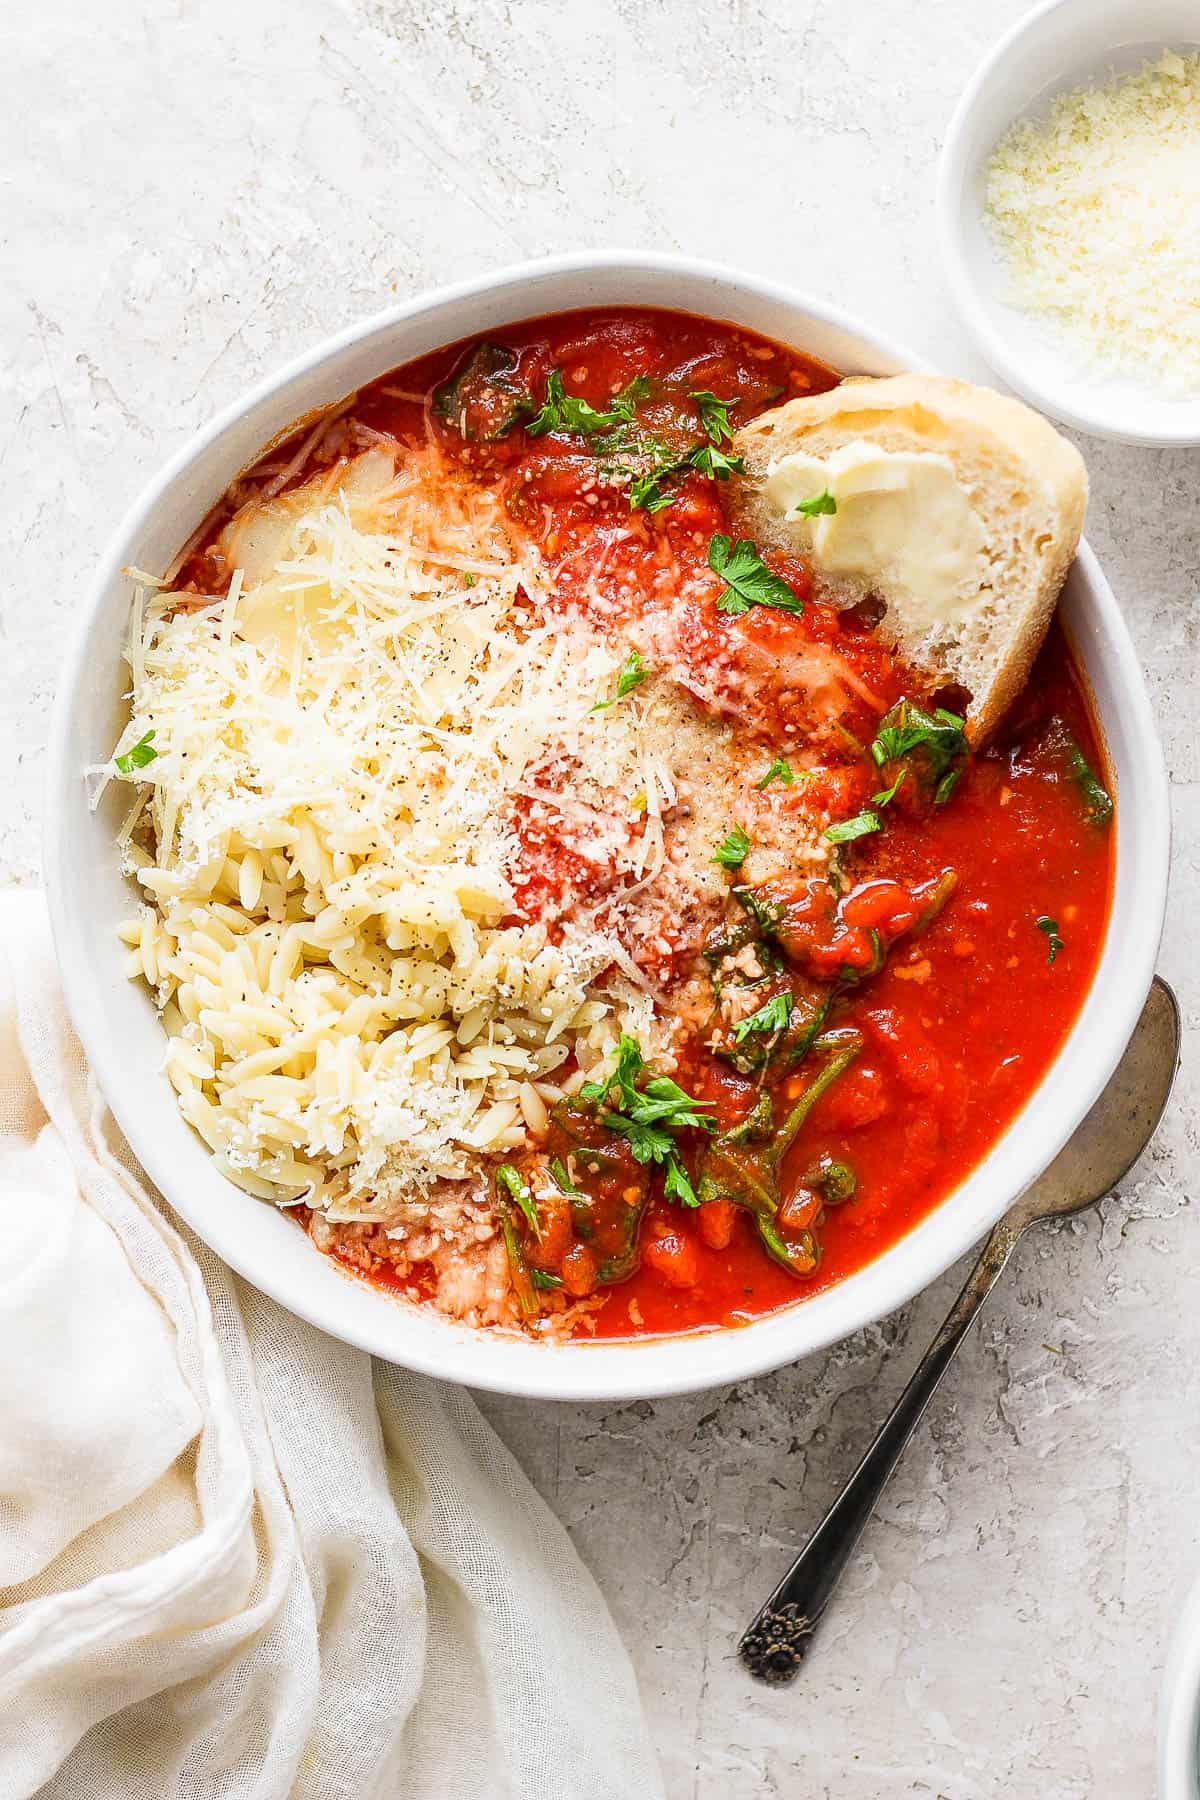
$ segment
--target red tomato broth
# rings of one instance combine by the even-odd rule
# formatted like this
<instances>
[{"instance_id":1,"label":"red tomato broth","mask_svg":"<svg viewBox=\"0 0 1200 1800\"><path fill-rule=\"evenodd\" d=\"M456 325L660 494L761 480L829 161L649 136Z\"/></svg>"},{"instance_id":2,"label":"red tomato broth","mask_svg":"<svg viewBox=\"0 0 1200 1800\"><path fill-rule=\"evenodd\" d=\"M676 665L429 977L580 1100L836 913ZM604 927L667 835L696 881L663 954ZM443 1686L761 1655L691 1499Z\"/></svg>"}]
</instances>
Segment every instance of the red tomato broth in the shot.
<instances>
[{"instance_id":1,"label":"red tomato broth","mask_svg":"<svg viewBox=\"0 0 1200 1800\"><path fill-rule=\"evenodd\" d=\"M1054 627L997 746L972 759L950 803L920 821L893 807L883 832L848 851L854 880L894 879L909 888L953 867L958 888L940 916L913 941L900 940L883 970L837 1001L837 1023L864 1033L861 1056L817 1104L784 1165L783 1193L821 1153L851 1164L859 1183L854 1197L826 1209L817 1233L822 1259L804 1281L767 1256L746 1213L739 1211L724 1249L705 1243L697 1216L657 1196L642 1223L642 1246L671 1237L688 1286L667 1278L670 1256L651 1255L584 1320L578 1334L610 1339L739 1325L820 1292L861 1268L899 1240L970 1173L1024 1105L1053 1061L1084 1001L1102 949L1113 876L1112 835L1089 822L1072 781L1011 747L1050 714L1064 719L1094 768L1102 767L1096 733L1063 634ZM627 643L658 614L670 613L678 662L694 674L699 703L748 715L769 757L813 736L808 701L815 656L835 658L843 725L865 744L889 704L923 685L878 642L865 617L837 612L813 599L810 573L800 560L766 558L806 603L801 616L758 607L734 619L717 613L707 551L714 532L728 531L721 483L691 473L677 485L675 503L656 515L630 511L628 489L596 486L594 459L574 443L515 430L493 442L466 443L431 420L430 396L462 362L470 342L448 347L387 375L357 396L354 418L382 432L423 442L433 433L445 454L506 491L510 510L556 571L551 607L577 609ZM749 394L735 424L783 398L835 386L838 376L822 364L732 326L657 310L608 309L524 322L487 335L517 352L521 379L540 395L550 369L560 367L567 390L601 409L636 375L652 376L674 394L681 430L691 413L690 390ZM576 855L543 839L532 842L522 904L547 910L584 876ZM866 803L877 779L860 756L822 778L822 799L844 817ZM1056 919L1065 944L1051 967L1039 916ZM421 1281L396 1281L384 1269L370 1278L419 1299ZM814 804L801 783L774 804Z\"/></svg>"},{"instance_id":2,"label":"red tomato broth","mask_svg":"<svg viewBox=\"0 0 1200 1800\"><path fill-rule=\"evenodd\" d=\"M825 1151L852 1164L860 1183L853 1199L826 1210L820 1231L821 1261L798 1298L811 1297L855 1273L900 1240L973 1171L1028 1100L1054 1061L1088 993L1102 950L1114 876L1111 836L1087 822L1072 784L1024 771L1002 781L998 751L971 764L952 805L923 826L889 823L888 863L907 880L923 878L949 862L959 870L959 888L943 913L911 947L871 980L839 1014L839 1023L863 1026L868 1042L860 1059L817 1105L788 1160L793 1173ZM699 1273L693 1291L668 1289L643 1267L596 1318L596 1336L615 1337L743 1324L797 1300L797 1279L765 1256L744 1213L728 1251L710 1251L696 1231ZM1095 730L1062 631L1054 626L1017 713L1032 720L1042 711L1064 717L1095 767L1102 767ZM867 1070L880 1071L886 1108L882 1115L857 1125L853 1107ZM1056 918L1066 944L1051 967L1039 916ZM931 972L924 983L906 979L905 971L927 959ZM626 1316L630 1300L641 1320L635 1327ZM907 1084L900 1074L906 1050L910 1063Z\"/></svg>"}]
</instances>

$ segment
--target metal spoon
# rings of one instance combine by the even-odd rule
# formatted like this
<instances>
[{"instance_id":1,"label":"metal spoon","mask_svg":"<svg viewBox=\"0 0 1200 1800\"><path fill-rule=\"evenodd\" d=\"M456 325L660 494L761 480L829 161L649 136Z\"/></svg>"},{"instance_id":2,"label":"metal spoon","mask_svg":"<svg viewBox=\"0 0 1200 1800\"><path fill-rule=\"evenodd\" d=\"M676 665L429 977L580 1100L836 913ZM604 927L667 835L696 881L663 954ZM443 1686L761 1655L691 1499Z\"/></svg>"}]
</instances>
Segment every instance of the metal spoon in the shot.
<instances>
[{"instance_id":1,"label":"metal spoon","mask_svg":"<svg viewBox=\"0 0 1200 1800\"><path fill-rule=\"evenodd\" d=\"M1156 976L1132 1038L1111 1080L1072 1137L1035 1185L1021 1197L994 1228L969 1279L885 1424L819 1527L741 1639L738 1652L752 1676L780 1685L793 1679L884 1486L968 1330L999 1277L1020 1236L1034 1221L1076 1213L1098 1202L1122 1179L1148 1144L1164 1111L1179 1062L1180 1025L1178 1006L1170 986Z\"/></svg>"}]
</instances>

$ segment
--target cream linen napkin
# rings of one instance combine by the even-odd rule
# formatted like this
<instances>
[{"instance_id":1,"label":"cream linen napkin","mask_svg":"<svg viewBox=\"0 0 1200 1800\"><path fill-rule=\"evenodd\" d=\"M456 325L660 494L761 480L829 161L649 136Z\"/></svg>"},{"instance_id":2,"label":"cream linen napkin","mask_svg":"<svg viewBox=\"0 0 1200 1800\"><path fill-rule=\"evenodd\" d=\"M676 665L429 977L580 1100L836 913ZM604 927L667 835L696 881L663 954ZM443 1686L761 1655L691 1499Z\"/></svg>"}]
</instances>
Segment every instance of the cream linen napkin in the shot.
<instances>
[{"instance_id":1,"label":"cream linen napkin","mask_svg":"<svg viewBox=\"0 0 1200 1800\"><path fill-rule=\"evenodd\" d=\"M93 1089L63 1007L41 900L11 892L0 898L0 1787L5 1800L40 1792L67 1800L368 1800L389 1795L414 1800L653 1800L663 1794L628 1660L600 1595L561 1528L463 1392L381 1365L304 1325L231 1275L153 1199Z\"/></svg>"}]
</instances>

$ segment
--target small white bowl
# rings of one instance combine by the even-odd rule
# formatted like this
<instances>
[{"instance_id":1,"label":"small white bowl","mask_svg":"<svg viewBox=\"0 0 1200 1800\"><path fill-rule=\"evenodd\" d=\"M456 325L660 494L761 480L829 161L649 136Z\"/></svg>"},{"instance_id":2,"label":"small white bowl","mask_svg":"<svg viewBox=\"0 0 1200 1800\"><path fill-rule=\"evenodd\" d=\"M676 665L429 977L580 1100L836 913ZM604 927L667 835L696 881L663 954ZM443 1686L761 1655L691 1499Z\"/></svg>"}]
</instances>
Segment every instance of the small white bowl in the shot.
<instances>
[{"instance_id":1,"label":"small white bowl","mask_svg":"<svg viewBox=\"0 0 1200 1800\"><path fill-rule=\"evenodd\" d=\"M1043 114L1055 95L1134 69L1166 48L1182 50L1200 48L1200 8L1195 0L1050 0L1023 19L1000 40L971 79L950 122L939 165L936 204L940 244L946 276L961 315L989 363L1015 391L1062 422L1097 436L1141 445L1186 446L1200 444L1200 397L1173 399L1134 379L1096 377L1052 325L1006 302L1007 276L984 219L985 168L999 141L1018 118Z\"/></svg>"},{"instance_id":2,"label":"small white bowl","mask_svg":"<svg viewBox=\"0 0 1200 1800\"><path fill-rule=\"evenodd\" d=\"M1200 1585L1195 1586L1176 1629L1164 1675L1159 1728L1159 1800L1200 1800Z\"/></svg>"},{"instance_id":3,"label":"small white bowl","mask_svg":"<svg viewBox=\"0 0 1200 1800\"><path fill-rule=\"evenodd\" d=\"M512 268L404 303L316 347L244 395L172 458L117 527L80 612L79 633L61 681L50 738L45 850L47 888L67 1002L88 1057L120 1127L148 1175L196 1232L232 1267L284 1305L337 1337L401 1365L471 1386L533 1397L584 1400L646 1397L713 1387L795 1361L892 1312L964 1254L1050 1162L1095 1100L1128 1042L1151 982L1164 913L1169 844L1166 774L1140 667L1114 595L1085 544L1065 587L1060 611L1093 697L1117 787L1115 891L1104 950L1093 988L1061 1052L1022 1112L960 1187L889 1251L827 1293L738 1329L644 1341L550 1344L470 1329L348 1277L280 1212L228 1183L182 1117L164 1070L164 1034L147 993L126 978L117 930L136 905L114 840L124 807L112 786L95 813L87 804L82 770L108 756L124 720L128 673L122 662L131 605L124 566L164 567L238 473L289 423L437 346L537 314L606 304L672 307L730 320L808 351L848 373L890 374L916 360L829 306L763 280L692 260L610 251Z\"/></svg>"}]
</instances>

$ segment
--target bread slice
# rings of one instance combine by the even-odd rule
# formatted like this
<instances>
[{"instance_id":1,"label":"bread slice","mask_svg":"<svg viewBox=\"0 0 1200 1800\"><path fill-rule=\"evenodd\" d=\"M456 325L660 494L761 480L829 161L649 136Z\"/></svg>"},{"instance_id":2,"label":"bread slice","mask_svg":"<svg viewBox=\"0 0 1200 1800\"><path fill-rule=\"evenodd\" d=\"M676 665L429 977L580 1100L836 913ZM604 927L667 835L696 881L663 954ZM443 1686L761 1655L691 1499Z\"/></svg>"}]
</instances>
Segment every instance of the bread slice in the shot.
<instances>
[{"instance_id":1,"label":"bread slice","mask_svg":"<svg viewBox=\"0 0 1200 1800\"><path fill-rule=\"evenodd\" d=\"M1027 679L1079 541L1087 502L1087 475L1079 452L1041 417L1016 400L952 378L914 374L888 378L854 378L821 395L796 399L760 416L737 432L733 448L744 458L745 474L735 479L734 503L738 526L758 544L808 559L822 596L839 605L855 604L871 593L887 605L878 632L906 661L939 682L968 689L967 730L976 743L988 738ZM971 509L950 493L970 527L969 547L952 566L963 572L954 609L931 620L928 608L882 570L850 576L823 571L813 541L816 520L786 518L765 487L780 459L796 451L823 460L846 446L861 443L886 451L934 455L947 459ZM950 482L943 463L936 479Z\"/></svg>"}]
</instances>

